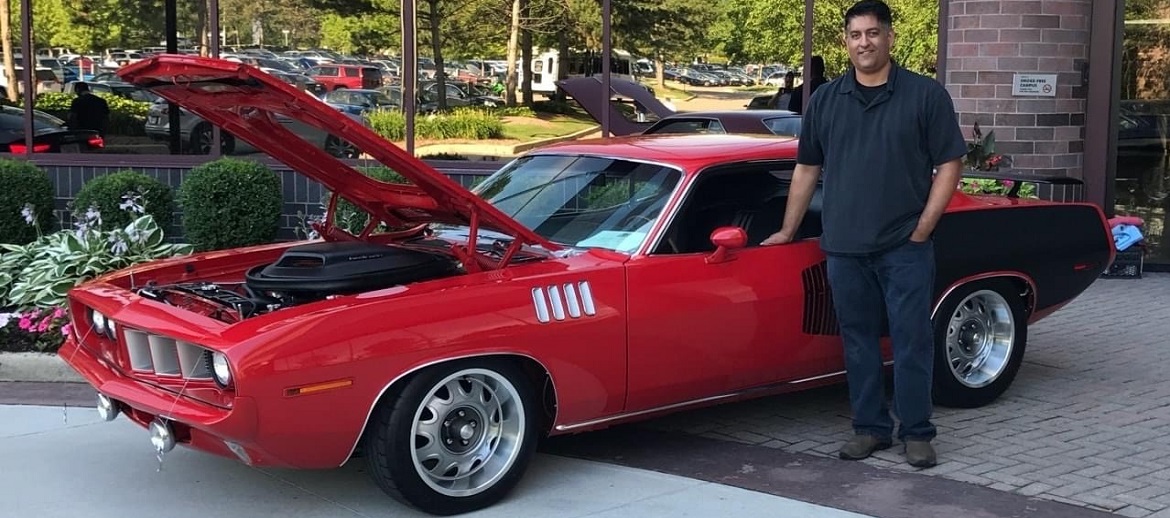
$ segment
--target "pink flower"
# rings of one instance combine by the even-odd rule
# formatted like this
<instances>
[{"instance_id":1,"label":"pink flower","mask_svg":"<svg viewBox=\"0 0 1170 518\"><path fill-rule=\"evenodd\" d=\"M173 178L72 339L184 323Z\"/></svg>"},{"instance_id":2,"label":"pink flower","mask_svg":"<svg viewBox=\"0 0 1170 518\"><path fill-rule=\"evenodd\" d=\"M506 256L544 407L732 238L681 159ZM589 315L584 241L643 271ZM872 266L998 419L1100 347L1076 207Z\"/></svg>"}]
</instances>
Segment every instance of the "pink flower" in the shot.
<instances>
[{"instance_id":1,"label":"pink flower","mask_svg":"<svg viewBox=\"0 0 1170 518\"><path fill-rule=\"evenodd\" d=\"M29 331L33 325L31 320L28 316L23 316L19 322L19 328L25 331Z\"/></svg>"},{"instance_id":2,"label":"pink flower","mask_svg":"<svg viewBox=\"0 0 1170 518\"><path fill-rule=\"evenodd\" d=\"M60 330L62 334L62 335L67 337L71 335L72 330L72 326L70 323L66 323Z\"/></svg>"},{"instance_id":3,"label":"pink flower","mask_svg":"<svg viewBox=\"0 0 1170 518\"><path fill-rule=\"evenodd\" d=\"M66 313L65 309L61 307L57 307L54 311L52 315L53 320L54 319L59 319L65 316L67 314Z\"/></svg>"},{"instance_id":4,"label":"pink flower","mask_svg":"<svg viewBox=\"0 0 1170 518\"><path fill-rule=\"evenodd\" d=\"M49 326L50 323L48 319L41 321L39 325L37 326L36 331L42 333L48 330Z\"/></svg>"}]
</instances>

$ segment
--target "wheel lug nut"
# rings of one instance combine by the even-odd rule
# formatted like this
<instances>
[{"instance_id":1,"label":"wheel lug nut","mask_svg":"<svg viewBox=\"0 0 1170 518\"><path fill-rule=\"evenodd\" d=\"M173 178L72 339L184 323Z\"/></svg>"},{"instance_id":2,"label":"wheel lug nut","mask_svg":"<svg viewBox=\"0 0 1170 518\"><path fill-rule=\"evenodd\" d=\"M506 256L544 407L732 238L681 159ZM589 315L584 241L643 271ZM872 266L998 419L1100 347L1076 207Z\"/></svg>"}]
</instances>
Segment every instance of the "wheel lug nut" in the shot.
<instances>
[{"instance_id":1,"label":"wheel lug nut","mask_svg":"<svg viewBox=\"0 0 1170 518\"><path fill-rule=\"evenodd\" d=\"M453 444L453 440L449 438L447 440L446 438L446 443L449 444Z\"/></svg>"},{"instance_id":2,"label":"wheel lug nut","mask_svg":"<svg viewBox=\"0 0 1170 518\"><path fill-rule=\"evenodd\" d=\"M465 416L465 412L461 410L458 413L459 417L463 417Z\"/></svg>"},{"instance_id":3,"label":"wheel lug nut","mask_svg":"<svg viewBox=\"0 0 1170 518\"><path fill-rule=\"evenodd\" d=\"M444 426L449 426L451 425L451 421L449 420L447 420L443 422Z\"/></svg>"},{"instance_id":4,"label":"wheel lug nut","mask_svg":"<svg viewBox=\"0 0 1170 518\"><path fill-rule=\"evenodd\" d=\"M477 422L473 421L471 421L470 424L470 426L474 428L475 427L477 426Z\"/></svg>"}]
</instances>

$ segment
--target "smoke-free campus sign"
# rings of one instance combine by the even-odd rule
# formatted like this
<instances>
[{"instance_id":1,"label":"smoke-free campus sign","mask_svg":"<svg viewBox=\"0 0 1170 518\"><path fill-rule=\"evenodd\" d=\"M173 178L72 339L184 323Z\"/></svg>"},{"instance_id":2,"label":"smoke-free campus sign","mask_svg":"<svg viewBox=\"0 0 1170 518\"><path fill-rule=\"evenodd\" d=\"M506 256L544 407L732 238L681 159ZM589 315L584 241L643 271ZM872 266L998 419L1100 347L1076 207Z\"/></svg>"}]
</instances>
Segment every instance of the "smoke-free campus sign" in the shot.
<instances>
[{"instance_id":1,"label":"smoke-free campus sign","mask_svg":"<svg viewBox=\"0 0 1170 518\"><path fill-rule=\"evenodd\" d=\"M1039 96L1054 97L1056 94L1057 78L1057 74L1032 74L1016 73L1013 77L1013 96Z\"/></svg>"}]
</instances>

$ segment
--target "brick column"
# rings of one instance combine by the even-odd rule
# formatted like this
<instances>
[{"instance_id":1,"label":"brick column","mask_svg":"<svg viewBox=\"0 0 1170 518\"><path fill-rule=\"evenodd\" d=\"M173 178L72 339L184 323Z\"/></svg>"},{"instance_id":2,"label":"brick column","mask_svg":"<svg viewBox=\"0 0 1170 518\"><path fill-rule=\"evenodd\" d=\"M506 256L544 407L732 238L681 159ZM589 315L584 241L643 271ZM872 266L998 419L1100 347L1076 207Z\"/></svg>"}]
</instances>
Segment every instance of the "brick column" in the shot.
<instances>
[{"instance_id":1,"label":"brick column","mask_svg":"<svg viewBox=\"0 0 1170 518\"><path fill-rule=\"evenodd\" d=\"M995 131L998 151L1013 158L1012 170L1027 173L1082 177L1082 165L1087 87L1083 84L1081 70L1088 53L1091 0L941 0L950 3L945 85L952 96L965 135L970 141L974 124L977 120L983 132ZM1017 73L1058 74L1056 97L1012 96L1013 77Z\"/></svg>"}]
</instances>

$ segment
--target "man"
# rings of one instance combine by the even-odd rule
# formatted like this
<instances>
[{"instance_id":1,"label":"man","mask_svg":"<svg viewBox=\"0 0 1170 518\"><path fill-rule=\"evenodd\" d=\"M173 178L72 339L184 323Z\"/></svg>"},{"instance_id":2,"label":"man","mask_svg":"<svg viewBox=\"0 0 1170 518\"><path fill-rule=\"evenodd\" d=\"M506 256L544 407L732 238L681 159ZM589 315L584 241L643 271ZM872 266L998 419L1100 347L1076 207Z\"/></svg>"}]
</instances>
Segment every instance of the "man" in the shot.
<instances>
[{"instance_id":1,"label":"man","mask_svg":"<svg viewBox=\"0 0 1170 518\"><path fill-rule=\"evenodd\" d=\"M786 72L782 85L772 97L769 103L768 109L787 109L792 95L796 91L794 87L795 74L792 70Z\"/></svg>"},{"instance_id":2,"label":"man","mask_svg":"<svg viewBox=\"0 0 1170 518\"><path fill-rule=\"evenodd\" d=\"M68 125L69 129L93 130L104 137L109 119L110 111L107 101L92 93L87 83L83 82L76 82L75 87L76 98L72 101L68 115Z\"/></svg>"},{"instance_id":3,"label":"man","mask_svg":"<svg viewBox=\"0 0 1170 518\"><path fill-rule=\"evenodd\" d=\"M791 242L824 170L821 248L826 252L829 279L843 342L855 436L838 451L841 458L857 460L890 446L893 424L886 406L879 343L884 317L888 318L894 353L894 409L901 422L897 437L904 442L907 461L918 468L936 465L936 454L931 443L937 432L931 421L934 336L930 318L935 267L932 234L959 181L966 148L948 92L935 80L903 69L891 61L890 50L894 40L890 7L878 0L857 2L845 15L845 41L852 65L846 74L826 84L811 97L804 117L796 167L782 228L762 243L768 245Z\"/></svg>"},{"instance_id":4,"label":"man","mask_svg":"<svg viewBox=\"0 0 1170 518\"><path fill-rule=\"evenodd\" d=\"M828 82L825 76L825 66L823 57L819 55L815 55L811 57L811 69L810 74L806 74L805 81L810 85L810 97L821 86ZM794 91L788 101L787 110L796 113L802 113L804 97L803 86L802 82L802 86Z\"/></svg>"}]
</instances>

